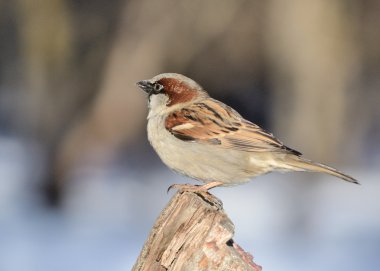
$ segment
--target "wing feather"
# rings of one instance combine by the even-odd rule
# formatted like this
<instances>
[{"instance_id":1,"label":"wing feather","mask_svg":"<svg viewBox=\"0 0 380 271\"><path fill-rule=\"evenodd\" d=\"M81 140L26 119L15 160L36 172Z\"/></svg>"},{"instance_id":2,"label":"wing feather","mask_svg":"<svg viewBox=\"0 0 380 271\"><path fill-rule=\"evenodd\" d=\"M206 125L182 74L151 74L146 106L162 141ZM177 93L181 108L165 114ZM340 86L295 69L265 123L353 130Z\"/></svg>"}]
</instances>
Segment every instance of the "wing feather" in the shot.
<instances>
[{"instance_id":1,"label":"wing feather","mask_svg":"<svg viewBox=\"0 0 380 271\"><path fill-rule=\"evenodd\" d=\"M165 126L167 130L180 140L198 142L205 144L218 145L227 149L234 149L249 152L255 152L278 151L292 153L296 155L301 155L301 153L287 147L270 133L261 128L257 125L246 120L242 117L234 110L228 106L216 100L210 98L201 102L192 104L184 108L178 110L170 114L166 119Z\"/></svg>"}]
</instances>

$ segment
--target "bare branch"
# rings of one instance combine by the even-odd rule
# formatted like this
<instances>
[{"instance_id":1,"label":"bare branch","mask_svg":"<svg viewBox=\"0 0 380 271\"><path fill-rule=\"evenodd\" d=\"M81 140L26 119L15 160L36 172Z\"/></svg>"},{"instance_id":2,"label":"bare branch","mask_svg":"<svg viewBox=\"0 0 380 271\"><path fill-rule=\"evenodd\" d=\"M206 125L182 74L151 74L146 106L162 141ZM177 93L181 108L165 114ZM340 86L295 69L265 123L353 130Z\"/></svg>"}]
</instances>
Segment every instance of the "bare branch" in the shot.
<instances>
[{"instance_id":1,"label":"bare branch","mask_svg":"<svg viewBox=\"0 0 380 271\"><path fill-rule=\"evenodd\" d=\"M234 226L232 222L225 213L222 207L220 200L208 193L201 193L183 192L179 191L173 198L161 213L152 229L150 234L132 271L155 270L251 270L257 271L262 268L255 264L251 255L245 251L232 240L234 232Z\"/></svg>"}]
</instances>

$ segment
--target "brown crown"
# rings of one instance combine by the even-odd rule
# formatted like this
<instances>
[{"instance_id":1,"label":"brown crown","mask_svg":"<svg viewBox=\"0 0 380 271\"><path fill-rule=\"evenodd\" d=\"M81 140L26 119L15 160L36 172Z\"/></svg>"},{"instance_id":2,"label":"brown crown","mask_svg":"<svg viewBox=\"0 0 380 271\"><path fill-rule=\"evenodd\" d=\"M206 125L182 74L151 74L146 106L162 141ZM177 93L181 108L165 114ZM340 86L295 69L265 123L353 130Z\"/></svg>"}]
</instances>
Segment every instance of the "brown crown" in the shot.
<instances>
[{"instance_id":1,"label":"brown crown","mask_svg":"<svg viewBox=\"0 0 380 271\"><path fill-rule=\"evenodd\" d=\"M171 106L176 104L188 102L192 100L196 97L198 96L198 90L191 87L185 82L174 78L162 78L157 82L164 86L165 93L168 95L169 99L168 106Z\"/></svg>"}]
</instances>

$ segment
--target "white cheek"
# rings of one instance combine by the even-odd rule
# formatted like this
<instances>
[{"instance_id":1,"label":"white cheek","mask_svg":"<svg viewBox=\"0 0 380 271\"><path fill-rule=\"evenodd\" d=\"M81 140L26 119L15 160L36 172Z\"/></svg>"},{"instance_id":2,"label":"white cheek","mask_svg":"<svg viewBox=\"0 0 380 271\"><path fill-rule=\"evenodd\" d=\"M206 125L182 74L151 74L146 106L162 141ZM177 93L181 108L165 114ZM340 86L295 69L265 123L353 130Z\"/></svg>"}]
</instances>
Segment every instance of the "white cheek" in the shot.
<instances>
[{"instance_id":1,"label":"white cheek","mask_svg":"<svg viewBox=\"0 0 380 271\"><path fill-rule=\"evenodd\" d=\"M164 94L158 94L154 95L154 94L150 96L149 103L149 114L148 118L152 116L160 114L164 112L166 108L166 104L168 103L168 97Z\"/></svg>"}]
</instances>

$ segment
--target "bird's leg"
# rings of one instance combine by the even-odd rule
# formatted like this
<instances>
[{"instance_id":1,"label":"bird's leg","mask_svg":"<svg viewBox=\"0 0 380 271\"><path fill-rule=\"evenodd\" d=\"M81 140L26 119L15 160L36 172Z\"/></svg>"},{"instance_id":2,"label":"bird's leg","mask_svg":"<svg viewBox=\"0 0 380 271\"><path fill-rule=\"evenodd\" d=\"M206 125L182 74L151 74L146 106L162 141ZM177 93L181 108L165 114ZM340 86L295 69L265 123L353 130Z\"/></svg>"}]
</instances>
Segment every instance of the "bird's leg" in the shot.
<instances>
[{"instance_id":1,"label":"bird's leg","mask_svg":"<svg viewBox=\"0 0 380 271\"><path fill-rule=\"evenodd\" d=\"M208 192L209 189L219 186L223 185L223 183L219 181L214 181L203 185L199 185L183 184L174 184L169 186L167 190L168 193L171 189L178 189L182 191L195 192Z\"/></svg>"},{"instance_id":2,"label":"bird's leg","mask_svg":"<svg viewBox=\"0 0 380 271\"><path fill-rule=\"evenodd\" d=\"M208 190L215 187L220 186L224 184L223 182L215 181L202 185L179 184L174 184L170 186L169 187L167 191L168 192L173 188L179 189L182 192L192 192L197 194L203 198L203 199L217 207L221 209L223 205L221 201L217 198L209 193Z\"/></svg>"},{"instance_id":3,"label":"bird's leg","mask_svg":"<svg viewBox=\"0 0 380 271\"><path fill-rule=\"evenodd\" d=\"M223 182L218 181L214 181L203 185L199 187L202 190L207 191L218 186L220 186L224 184Z\"/></svg>"}]
</instances>

